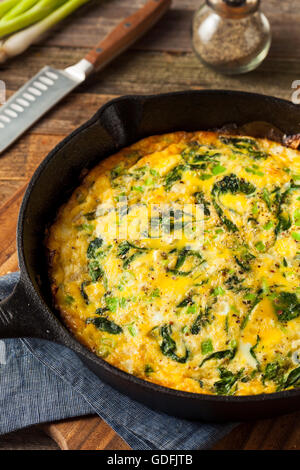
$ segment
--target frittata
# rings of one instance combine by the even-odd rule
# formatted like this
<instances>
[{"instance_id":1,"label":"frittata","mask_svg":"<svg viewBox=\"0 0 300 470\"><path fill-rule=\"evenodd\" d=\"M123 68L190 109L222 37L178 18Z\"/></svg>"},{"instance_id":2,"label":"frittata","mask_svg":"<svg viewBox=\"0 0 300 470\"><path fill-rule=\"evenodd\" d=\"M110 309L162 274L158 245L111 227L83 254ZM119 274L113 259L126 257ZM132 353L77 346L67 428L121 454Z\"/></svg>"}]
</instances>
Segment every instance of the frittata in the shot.
<instances>
[{"instance_id":1,"label":"frittata","mask_svg":"<svg viewBox=\"0 0 300 470\"><path fill-rule=\"evenodd\" d=\"M47 232L46 241L49 264L49 273L54 302L65 323L78 340L115 367L148 381L167 387L190 392L223 395L249 395L274 392L300 387L300 153L271 140L213 132L176 133L149 137L109 157L89 172L66 204L60 208L56 220Z\"/></svg>"}]
</instances>

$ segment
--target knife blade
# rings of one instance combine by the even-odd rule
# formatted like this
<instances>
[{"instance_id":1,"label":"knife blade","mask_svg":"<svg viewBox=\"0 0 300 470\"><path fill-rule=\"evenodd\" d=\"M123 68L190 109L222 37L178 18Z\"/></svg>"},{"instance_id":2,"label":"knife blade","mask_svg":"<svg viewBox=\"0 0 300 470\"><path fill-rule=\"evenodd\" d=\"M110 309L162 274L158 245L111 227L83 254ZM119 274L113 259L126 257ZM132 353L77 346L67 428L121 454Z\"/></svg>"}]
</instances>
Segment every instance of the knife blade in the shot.
<instances>
[{"instance_id":1,"label":"knife blade","mask_svg":"<svg viewBox=\"0 0 300 470\"><path fill-rule=\"evenodd\" d=\"M171 5L171 0L149 0L142 8L124 20L102 41L89 52L84 58L74 65L62 70L47 66L42 69L7 101L0 109L0 155L47 112L75 88L85 81L90 74L102 68L136 41L158 21Z\"/></svg>"}]
</instances>

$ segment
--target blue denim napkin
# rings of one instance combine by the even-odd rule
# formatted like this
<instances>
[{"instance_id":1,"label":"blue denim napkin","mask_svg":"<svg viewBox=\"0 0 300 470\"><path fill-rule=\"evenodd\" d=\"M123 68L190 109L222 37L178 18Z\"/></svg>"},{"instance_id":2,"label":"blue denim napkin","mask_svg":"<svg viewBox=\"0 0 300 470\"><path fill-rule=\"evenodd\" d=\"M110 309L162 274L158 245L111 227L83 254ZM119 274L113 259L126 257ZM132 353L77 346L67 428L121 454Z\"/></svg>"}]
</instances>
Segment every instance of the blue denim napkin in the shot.
<instances>
[{"instance_id":1,"label":"blue denim napkin","mask_svg":"<svg viewBox=\"0 0 300 470\"><path fill-rule=\"evenodd\" d=\"M151 409L134 401L113 389L88 370L73 351L52 342L34 339L10 339L0 341L0 435L5 433L34 424L89 414L96 413L104 420L135 450L183 450L208 449L233 428L236 424L210 424L179 419ZM9 295L18 279L18 272L0 278L0 300Z\"/></svg>"}]
</instances>

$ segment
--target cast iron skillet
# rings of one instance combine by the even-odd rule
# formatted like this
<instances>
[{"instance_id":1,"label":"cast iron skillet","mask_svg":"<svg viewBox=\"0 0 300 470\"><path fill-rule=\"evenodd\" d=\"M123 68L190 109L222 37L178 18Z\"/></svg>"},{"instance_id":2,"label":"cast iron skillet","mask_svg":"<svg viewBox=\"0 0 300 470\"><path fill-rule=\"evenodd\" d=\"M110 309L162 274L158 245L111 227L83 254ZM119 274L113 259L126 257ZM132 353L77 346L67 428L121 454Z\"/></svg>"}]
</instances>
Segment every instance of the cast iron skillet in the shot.
<instances>
[{"instance_id":1,"label":"cast iron skillet","mask_svg":"<svg viewBox=\"0 0 300 470\"><path fill-rule=\"evenodd\" d=\"M45 226L52 220L58 208L80 181L80 174L83 169L90 168L117 150L147 136L181 130L192 131L219 128L230 123L241 125L253 121L263 121L271 123L287 135L300 133L300 108L286 101L262 95L228 91L188 91L183 92L151 96L128 96L111 101L103 107L86 123L61 142L47 157L38 168L29 184L21 207L18 224L17 241L21 278L13 294L0 304L0 337L37 337L60 343L74 350L91 370L102 379L120 391L149 406L183 418L217 421L254 419L282 414L300 409L300 389L270 394L242 397L214 396L177 391L149 383L126 373L110 365L77 342L61 322L58 314L52 306L43 243Z\"/></svg>"}]
</instances>

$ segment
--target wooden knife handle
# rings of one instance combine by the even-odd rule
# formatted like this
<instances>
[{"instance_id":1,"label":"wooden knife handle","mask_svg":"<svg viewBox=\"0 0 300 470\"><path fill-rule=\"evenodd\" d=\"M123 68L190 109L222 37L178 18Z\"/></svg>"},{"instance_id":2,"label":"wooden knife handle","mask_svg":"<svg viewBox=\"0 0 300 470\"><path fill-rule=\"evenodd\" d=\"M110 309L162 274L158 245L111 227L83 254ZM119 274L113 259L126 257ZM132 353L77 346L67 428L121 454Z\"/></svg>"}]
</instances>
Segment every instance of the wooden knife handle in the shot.
<instances>
[{"instance_id":1,"label":"wooden knife handle","mask_svg":"<svg viewBox=\"0 0 300 470\"><path fill-rule=\"evenodd\" d=\"M121 22L111 33L86 55L85 59L91 63L94 67L97 70L103 67L126 49L138 39L155 24L170 7L172 0L148 0L146 4L136 12Z\"/></svg>"}]
</instances>

